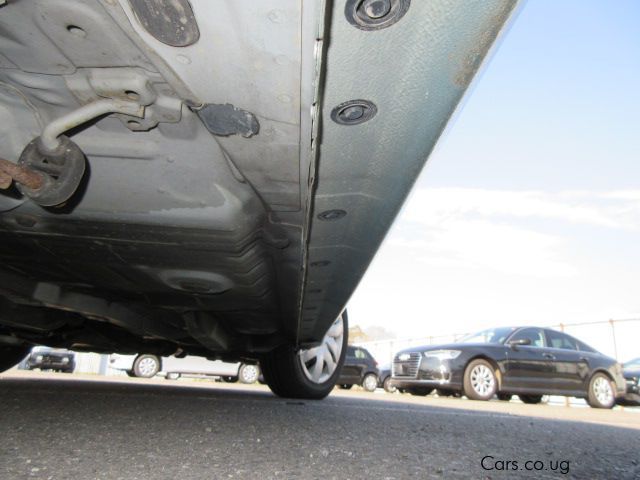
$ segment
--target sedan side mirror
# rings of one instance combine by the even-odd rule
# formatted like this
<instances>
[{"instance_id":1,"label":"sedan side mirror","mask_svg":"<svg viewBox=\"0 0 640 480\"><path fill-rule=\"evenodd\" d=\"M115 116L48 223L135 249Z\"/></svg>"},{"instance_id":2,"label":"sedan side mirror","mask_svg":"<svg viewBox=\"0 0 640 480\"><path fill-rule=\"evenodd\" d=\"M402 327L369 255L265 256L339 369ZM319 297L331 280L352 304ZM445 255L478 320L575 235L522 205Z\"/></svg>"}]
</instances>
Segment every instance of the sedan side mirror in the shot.
<instances>
[{"instance_id":1,"label":"sedan side mirror","mask_svg":"<svg viewBox=\"0 0 640 480\"><path fill-rule=\"evenodd\" d=\"M509 346L514 350L519 346L531 345L531 339L527 338L520 338L522 339L513 340L508 342Z\"/></svg>"}]
</instances>

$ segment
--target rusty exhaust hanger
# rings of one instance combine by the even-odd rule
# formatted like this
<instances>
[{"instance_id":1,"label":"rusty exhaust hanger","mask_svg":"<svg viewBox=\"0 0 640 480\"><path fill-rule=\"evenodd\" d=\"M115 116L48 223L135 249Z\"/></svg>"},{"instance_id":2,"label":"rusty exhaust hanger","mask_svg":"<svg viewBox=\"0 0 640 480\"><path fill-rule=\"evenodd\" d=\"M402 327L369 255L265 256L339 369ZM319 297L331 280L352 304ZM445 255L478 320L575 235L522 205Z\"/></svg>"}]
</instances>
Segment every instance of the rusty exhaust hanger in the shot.
<instances>
[{"instance_id":1,"label":"rusty exhaust hanger","mask_svg":"<svg viewBox=\"0 0 640 480\"><path fill-rule=\"evenodd\" d=\"M104 98L91 102L53 121L45 127L41 136L34 139L23 150L17 165L6 160L0 159L0 188L7 189L13 181L20 192L40 205L49 207L64 204L76 191L85 172L86 160L81 148L62 133L101 116L113 113L119 113L144 118L145 107L135 102Z\"/></svg>"}]
</instances>

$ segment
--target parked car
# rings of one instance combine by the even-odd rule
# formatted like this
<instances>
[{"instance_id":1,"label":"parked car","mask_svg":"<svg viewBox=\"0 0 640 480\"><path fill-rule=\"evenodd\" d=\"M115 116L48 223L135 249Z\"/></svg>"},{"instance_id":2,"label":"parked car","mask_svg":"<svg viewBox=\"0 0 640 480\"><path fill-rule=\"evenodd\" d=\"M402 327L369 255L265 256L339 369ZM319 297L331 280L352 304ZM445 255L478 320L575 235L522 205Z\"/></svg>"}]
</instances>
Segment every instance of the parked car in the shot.
<instances>
[{"instance_id":1,"label":"parked car","mask_svg":"<svg viewBox=\"0 0 640 480\"><path fill-rule=\"evenodd\" d=\"M110 368L123 371L132 377L150 378L160 373L164 374L166 379L176 379L182 376L212 376L219 377L225 381L230 382L240 381L241 383L250 384L255 383L259 378L261 373L258 365L243 363L231 363L218 360L213 361L200 356L187 356L180 358L173 356L161 357L151 354L128 355L112 354L109 361Z\"/></svg>"},{"instance_id":2,"label":"parked car","mask_svg":"<svg viewBox=\"0 0 640 480\"><path fill-rule=\"evenodd\" d=\"M338 386L343 389L348 389L352 388L354 384L362 386L367 391L374 392L378 385L378 370L376 361L369 351L362 347L348 346L344 364L337 381Z\"/></svg>"},{"instance_id":3,"label":"parked car","mask_svg":"<svg viewBox=\"0 0 640 480\"><path fill-rule=\"evenodd\" d=\"M379 368L378 383L378 388L382 388L388 393L395 393L398 389L392 383L391 367L389 364Z\"/></svg>"},{"instance_id":4,"label":"parked car","mask_svg":"<svg viewBox=\"0 0 640 480\"><path fill-rule=\"evenodd\" d=\"M625 378L627 387L627 391L624 397L617 400L617 403L621 405L634 406L640 406L640 357L624 363L623 366L623 374Z\"/></svg>"},{"instance_id":5,"label":"parked car","mask_svg":"<svg viewBox=\"0 0 640 480\"><path fill-rule=\"evenodd\" d=\"M138 351L165 358L179 350L193 356L259 361L267 384L278 396L323 399L336 385L348 342L347 304L463 96L513 9L513 0L465 2L393 1L254 1L0 1L0 126L0 371L15 365L36 344L73 349L127 353Z\"/></svg>"},{"instance_id":6,"label":"parked car","mask_svg":"<svg viewBox=\"0 0 640 480\"><path fill-rule=\"evenodd\" d=\"M626 387L620 364L567 334L550 329L534 327L504 327L485 330L466 337L454 344L413 348L403 350L395 355L393 365L393 384L417 395L426 395L436 388L443 392L464 393L468 398L478 400L489 400L497 394L506 399L516 393L524 403L539 403L545 395L560 395L584 398L594 408L612 408L617 398L625 395Z\"/></svg>"},{"instance_id":7,"label":"parked car","mask_svg":"<svg viewBox=\"0 0 640 480\"><path fill-rule=\"evenodd\" d=\"M72 373L75 369L75 353L65 349L59 349L42 346L37 346L32 348L31 352L27 356L20 364L19 368L30 370L36 369L56 371L67 373Z\"/></svg>"}]
</instances>

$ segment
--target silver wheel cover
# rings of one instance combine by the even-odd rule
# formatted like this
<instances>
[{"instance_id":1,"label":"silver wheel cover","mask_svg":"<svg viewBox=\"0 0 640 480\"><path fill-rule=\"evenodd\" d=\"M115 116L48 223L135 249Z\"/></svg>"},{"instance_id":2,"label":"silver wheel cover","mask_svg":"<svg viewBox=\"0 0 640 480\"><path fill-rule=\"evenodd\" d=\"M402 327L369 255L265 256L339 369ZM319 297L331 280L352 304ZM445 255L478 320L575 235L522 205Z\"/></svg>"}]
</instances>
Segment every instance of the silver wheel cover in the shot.
<instances>
[{"instance_id":1,"label":"silver wheel cover","mask_svg":"<svg viewBox=\"0 0 640 480\"><path fill-rule=\"evenodd\" d=\"M495 380L492 370L485 365L480 364L475 366L470 373L470 378L472 387L477 394L484 397L490 394L494 390Z\"/></svg>"},{"instance_id":2,"label":"silver wheel cover","mask_svg":"<svg viewBox=\"0 0 640 480\"><path fill-rule=\"evenodd\" d=\"M365 378L363 383L363 387L368 391L374 391L377 387L377 380L374 375L368 374Z\"/></svg>"},{"instance_id":3,"label":"silver wheel cover","mask_svg":"<svg viewBox=\"0 0 640 480\"><path fill-rule=\"evenodd\" d=\"M337 369L342 350L344 335L344 326L341 314L334 322L328 330L323 339L320 345L309 349L301 349L298 354L302 369L307 379L314 383L319 384L326 383Z\"/></svg>"},{"instance_id":4,"label":"silver wheel cover","mask_svg":"<svg viewBox=\"0 0 640 480\"><path fill-rule=\"evenodd\" d=\"M259 374L258 367L255 365L245 365L242 371L242 381L246 383L253 383L258 380Z\"/></svg>"},{"instance_id":5,"label":"silver wheel cover","mask_svg":"<svg viewBox=\"0 0 640 480\"><path fill-rule=\"evenodd\" d=\"M612 388L610 383L605 377L600 376L595 379L593 383L592 390L596 398L601 405L607 406L612 404L614 396Z\"/></svg>"},{"instance_id":6,"label":"silver wheel cover","mask_svg":"<svg viewBox=\"0 0 640 480\"><path fill-rule=\"evenodd\" d=\"M150 357L146 357L140 361L138 365L138 369L142 376L151 376L156 372L157 368L157 363L154 359Z\"/></svg>"}]
</instances>

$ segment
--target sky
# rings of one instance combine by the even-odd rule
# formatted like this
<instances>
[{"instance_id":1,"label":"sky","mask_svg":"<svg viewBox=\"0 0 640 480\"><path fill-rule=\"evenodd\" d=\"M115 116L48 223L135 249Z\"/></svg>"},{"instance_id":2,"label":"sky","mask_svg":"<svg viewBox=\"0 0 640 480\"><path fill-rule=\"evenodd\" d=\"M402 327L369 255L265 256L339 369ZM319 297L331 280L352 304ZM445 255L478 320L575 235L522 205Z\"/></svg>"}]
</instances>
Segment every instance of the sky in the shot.
<instances>
[{"instance_id":1,"label":"sky","mask_svg":"<svg viewBox=\"0 0 640 480\"><path fill-rule=\"evenodd\" d=\"M349 321L362 327L382 325L402 338L468 332L499 325L547 325L640 317L640 97L640 1L530 0L522 7L466 97L417 182L410 197L349 304ZM640 322L625 322L616 334L620 360L639 355ZM568 329L572 334L613 356L610 326L605 326Z\"/></svg>"}]
</instances>

